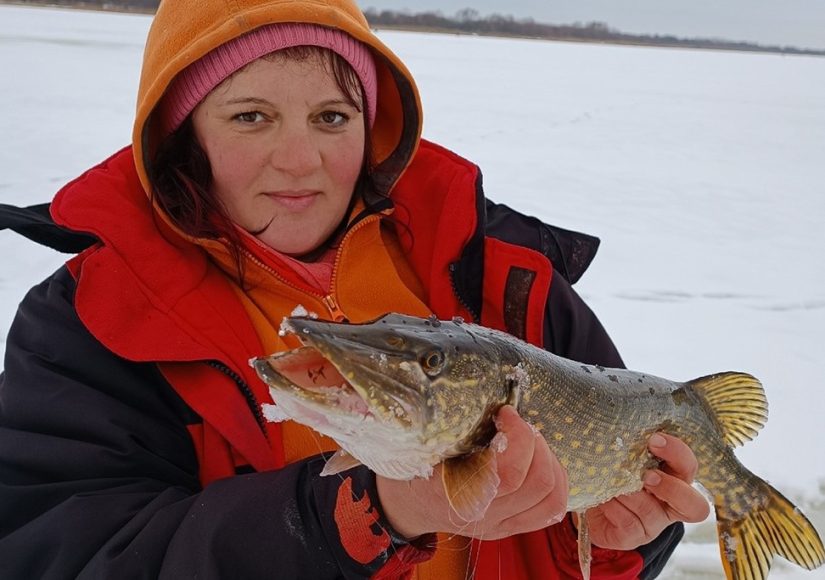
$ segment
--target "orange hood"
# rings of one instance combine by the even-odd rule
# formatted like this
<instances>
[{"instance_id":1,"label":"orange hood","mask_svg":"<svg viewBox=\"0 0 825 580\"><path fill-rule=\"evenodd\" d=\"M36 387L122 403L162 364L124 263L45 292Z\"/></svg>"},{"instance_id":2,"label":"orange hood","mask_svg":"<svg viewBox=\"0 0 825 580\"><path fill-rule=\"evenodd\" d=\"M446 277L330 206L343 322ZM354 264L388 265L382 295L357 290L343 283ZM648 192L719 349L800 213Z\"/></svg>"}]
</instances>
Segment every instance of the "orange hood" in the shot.
<instances>
[{"instance_id":1,"label":"orange hood","mask_svg":"<svg viewBox=\"0 0 825 580\"><path fill-rule=\"evenodd\" d=\"M413 78L401 60L373 34L365 18L354 2L349 0L311 0L286 2L282 0L166 0L161 2L149 32L145 49L133 133L133 149L139 176L145 190L150 191L147 168L159 139L157 128L152 124L152 113L167 88L178 73L216 47L232 39L264 25L282 22L298 22L315 24L339 29L368 46L374 53L378 81L376 118L371 134L373 150L372 164L375 182L380 190L388 193L412 158L418 146L422 122L420 99Z\"/></svg>"}]
</instances>

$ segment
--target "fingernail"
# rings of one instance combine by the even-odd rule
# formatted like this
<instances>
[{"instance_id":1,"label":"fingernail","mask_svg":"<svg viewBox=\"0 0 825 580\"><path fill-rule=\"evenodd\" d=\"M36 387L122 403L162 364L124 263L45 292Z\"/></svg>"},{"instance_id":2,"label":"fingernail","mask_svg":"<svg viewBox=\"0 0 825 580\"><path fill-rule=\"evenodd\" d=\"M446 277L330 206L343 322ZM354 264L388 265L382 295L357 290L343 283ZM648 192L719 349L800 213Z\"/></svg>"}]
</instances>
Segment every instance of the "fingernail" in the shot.
<instances>
[{"instance_id":1,"label":"fingernail","mask_svg":"<svg viewBox=\"0 0 825 580\"><path fill-rule=\"evenodd\" d=\"M666 446L667 442L665 438L658 433L654 433L649 439L649 446L656 447L662 447Z\"/></svg>"},{"instance_id":2,"label":"fingernail","mask_svg":"<svg viewBox=\"0 0 825 580\"><path fill-rule=\"evenodd\" d=\"M644 476L643 480L646 485L650 486L654 486L658 485L661 481L661 476L654 471L648 471Z\"/></svg>"},{"instance_id":3,"label":"fingernail","mask_svg":"<svg viewBox=\"0 0 825 580\"><path fill-rule=\"evenodd\" d=\"M506 434L502 432L498 432L493 438L490 443L490 447L497 453L503 453L507 448L508 444L508 440Z\"/></svg>"}]
</instances>

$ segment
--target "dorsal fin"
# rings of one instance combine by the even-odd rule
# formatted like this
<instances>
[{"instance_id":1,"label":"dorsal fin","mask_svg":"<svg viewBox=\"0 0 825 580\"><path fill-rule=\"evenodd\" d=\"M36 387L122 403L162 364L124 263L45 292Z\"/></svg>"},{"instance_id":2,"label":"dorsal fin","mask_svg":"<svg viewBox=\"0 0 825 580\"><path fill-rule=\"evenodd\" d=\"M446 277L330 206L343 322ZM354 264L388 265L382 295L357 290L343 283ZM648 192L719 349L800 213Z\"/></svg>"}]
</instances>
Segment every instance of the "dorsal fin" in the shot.
<instances>
[{"instance_id":1,"label":"dorsal fin","mask_svg":"<svg viewBox=\"0 0 825 580\"><path fill-rule=\"evenodd\" d=\"M768 404L760 381L749 374L736 372L727 372L694 379L686 384L692 387L708 403L722 427L725 441L734 447L753 439L764 425L768 416Z\"/></svg>"}]
</instances>

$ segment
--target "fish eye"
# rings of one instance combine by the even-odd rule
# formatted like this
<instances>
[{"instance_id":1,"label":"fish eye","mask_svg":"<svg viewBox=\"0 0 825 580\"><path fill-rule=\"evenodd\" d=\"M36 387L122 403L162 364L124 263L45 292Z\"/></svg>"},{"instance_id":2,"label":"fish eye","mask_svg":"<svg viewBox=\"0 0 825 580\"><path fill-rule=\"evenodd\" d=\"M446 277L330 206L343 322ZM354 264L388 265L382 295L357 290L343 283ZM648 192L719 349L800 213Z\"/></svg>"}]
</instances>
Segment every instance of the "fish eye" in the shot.
<instances>
[{"instance_id":1,"label":"fish eye","mask_svg":"<svg viewBox=\"0 0 825 580\"><path fill-rule=\"evenodd\" d=\"M440 350L432 350L424 355L421 359L421 364L423 371L429 375L434 375L439 373L445 361L444 353Z\"/></svg>"}]
</instances>

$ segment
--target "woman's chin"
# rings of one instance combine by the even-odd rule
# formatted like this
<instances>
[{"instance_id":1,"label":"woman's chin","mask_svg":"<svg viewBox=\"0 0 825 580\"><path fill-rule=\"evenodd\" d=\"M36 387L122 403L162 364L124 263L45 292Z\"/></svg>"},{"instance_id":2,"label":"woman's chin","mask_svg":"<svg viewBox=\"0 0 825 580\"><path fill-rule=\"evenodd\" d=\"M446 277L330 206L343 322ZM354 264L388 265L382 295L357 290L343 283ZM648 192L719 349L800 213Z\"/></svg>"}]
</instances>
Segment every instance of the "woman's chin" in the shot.
<instances>
[{"instance_id":1,"label":"woman's chin","mask_svg":"<svg viewBox=\"0 0 825 580\"><path fill-rule=\"evenodd\" d=\"M287 240L280 236L276 238L265 234L257 236L258 240L266 246L280 253L296 259L304 260L304 257L313 255L319 248L321 241L313 240L300 241L293 238Z\"/></svg>"}]
</instances>

